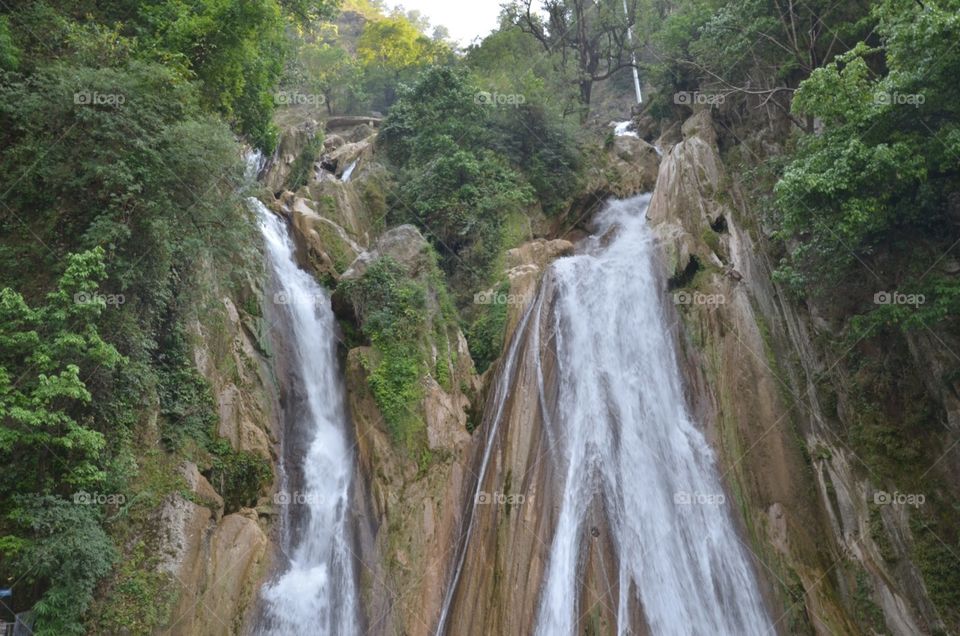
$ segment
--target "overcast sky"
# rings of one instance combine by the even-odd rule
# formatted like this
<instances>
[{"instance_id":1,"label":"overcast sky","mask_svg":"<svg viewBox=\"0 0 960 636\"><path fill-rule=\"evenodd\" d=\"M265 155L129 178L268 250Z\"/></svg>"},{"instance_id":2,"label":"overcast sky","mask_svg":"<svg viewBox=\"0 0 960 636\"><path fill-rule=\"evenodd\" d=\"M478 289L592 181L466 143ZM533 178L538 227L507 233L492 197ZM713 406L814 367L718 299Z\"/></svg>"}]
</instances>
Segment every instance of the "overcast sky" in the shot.
<instances>
[{"instance_id":1,"label":"overcast sky","mask_svg":"<svg viewBox=\"0 0 960 636\"><path fill-rule=\"evenodd\" d=\"M400 4L407 10L418 10L430 19L431 26L443 25L447 27L453 39L464 45L471 43L476 36L483 37L490 33L496 26L502 0L387 0L387 5L392 8Z\"/></svg>"}]
</instances>

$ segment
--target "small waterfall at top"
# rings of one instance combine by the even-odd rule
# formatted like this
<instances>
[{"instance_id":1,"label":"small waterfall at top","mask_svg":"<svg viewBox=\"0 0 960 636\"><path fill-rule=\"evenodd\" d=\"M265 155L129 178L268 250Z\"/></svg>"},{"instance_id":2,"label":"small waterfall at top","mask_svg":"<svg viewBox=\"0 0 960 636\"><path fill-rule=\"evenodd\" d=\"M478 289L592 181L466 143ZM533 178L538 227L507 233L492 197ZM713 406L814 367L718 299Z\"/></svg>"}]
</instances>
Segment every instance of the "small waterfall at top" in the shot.
<instances>
[{"instance_id":1,"label":"small waterfall at top","mask_svg":"<svg viewBox=\"0 0 960 636\"><path fill-rule=\"evenodd\" d=\"M630 582L634 583L649 630L653 635L753 635L773 632L747 553L736 535L732 514L726 504L711 449L690 416L683 395L680 372L663 306L663 290L656 275L654 237L645 220L649 194L609 203L598 218L598 233L586 241L580 254L554 262L551 271L554 293L553 327L556 338L559 398L549 437L557 442L552 452L565 479L537 620L537 633L546 636L574 634L577 628L578 568L587 510L595 498L601 497L618 555L620 590L617 613L619 634L629 633Z\"/></svg>"},{"instance_id":2,"label":"small waterfall at top","mask_svg":"<svg viewBox=\"0 0 960 636\"><path fill-rule=\"evenodd\" d=\"M277 349L283 352L288 389L284 405L284 444L280 475L280 490L275 499L282 511L280 548L287 561L283 572L261 589L261 612L254 633L282 636L349 636L358 633L358 608L348 506L354 460L347 436L348 418L345 403L345 393L336 356L335 320L327 292L295 264L295 249L284 222L251 197L265 241L271 283L268 287L277 314L272 332Z\"/></svg>"},{"instance_id":3,"label":"small waterfall at top","mask_svg":"<svg viewBox=\"0 0 960 636\"><path fill-rule=\"evenodd\" d=\"M341 179L342 182L349 182L353 172L357 165L358 160L354 160L353 162L349 164L342 174Z\"/></svg>"},{"instance_id":4,"label":"small waterfall at top","mask_svg":"<svg viewBox=\"0 0 960 636\"><path fill-rule=\"evenodd\" d=\"M252 149L247 151L244 158L245 162L244 178L249 182L255 182L266 164L267 159L259 149Z\"/></svg>"}]
</instances>

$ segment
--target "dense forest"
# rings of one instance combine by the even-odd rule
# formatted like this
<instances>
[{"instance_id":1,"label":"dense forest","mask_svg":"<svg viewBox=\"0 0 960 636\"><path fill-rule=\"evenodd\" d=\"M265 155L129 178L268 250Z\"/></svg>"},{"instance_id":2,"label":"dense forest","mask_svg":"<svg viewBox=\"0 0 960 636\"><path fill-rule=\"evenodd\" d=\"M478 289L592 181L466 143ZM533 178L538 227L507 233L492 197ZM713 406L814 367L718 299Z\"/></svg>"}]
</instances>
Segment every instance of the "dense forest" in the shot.
<instances>
[{"instance_id":1,"label":"dense forest","mask_svg":"<svg viewBox=\"0 0 960 636\"><path fill-rule=\"evenodd\" d=\"M893 572L909 563L933 608L921 611L927 633L959 633L960 609L960 437L960 85L960 2L956 0L808 0L556 0L507 2L494 32L464 47L418 11L391 10L376 0L12 0L0 3L0 392L0 585L4 621L28 611L33 635L168 633L183 589L161 565L157 516L174 494L214 510L177 469L189 461L215 489L221 515L259 509L277 488L278 452L254 452L222 434L223 408L198 356L200 326L210 331L204 354L225 375L235 342L227 331L231 312L258 343L266 320L261 242L247 196L280 204L282 191L313 194L334 134L326 122L353 117L377 126L364 179L354 178L369 240L409 223L428 243L415 275L402 261L382 257L357 276L345 273L356 255L344 252L320 281L333 295L345 350L362 347L364 377L397 456L411 463L414 482L450 459L436 449L424 413L425 379L471 402L463 434L480 439L489 384L516 327L507 303L476 300L511 294L510 262L529 240L583 238L604 199L651 190L656 178L635 188L640 169L617 172L615 122L629 121L629 135L667 157L691 115L710 113L729 204L771 271L765 282L809 323L811 345L825 361L803 391L786 396L788 437L801 439L806 396L815 390L830 442L850 451L855 475L883 490L925 494L925 505L909 509L909 538L886 536L879 512L868 527ZM824 572L852 618L834 633L891 633L865 572ZM719 265L695 258L668 285L693 289L704 275L730 275L732 266L707 229ZM255 183L243 159L256 151L274 163L293 152L282 188ZM806 440L802 451L809 491L830 451ZM803 601L805 584L771 565L786 606ZM777 627L785 633L832 633L806 611ZM771 344L766 356L776 370L803 364ZM240 633L240 621L231 624L201 633ZM637 70L644 99L636 104L632 71ZM464 359L480 382L461 378Z\"/></svg>"}]
</instances>

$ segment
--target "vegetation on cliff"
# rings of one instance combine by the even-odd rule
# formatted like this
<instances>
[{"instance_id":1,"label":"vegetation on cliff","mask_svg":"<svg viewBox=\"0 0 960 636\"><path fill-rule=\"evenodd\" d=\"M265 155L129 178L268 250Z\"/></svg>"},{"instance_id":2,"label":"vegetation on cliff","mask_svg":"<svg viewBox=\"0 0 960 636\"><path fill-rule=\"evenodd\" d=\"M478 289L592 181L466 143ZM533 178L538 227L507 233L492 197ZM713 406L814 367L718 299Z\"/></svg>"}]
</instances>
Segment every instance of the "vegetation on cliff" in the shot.
<instances>
[{"instance_id":1,"label":"vegetation on cliff","mask_svg":"<svg viewBox=\"0 0 960 636\"><path fill-rule=\"evenodd\" d=\"M215 398L199 372L188 325L212 299L196 272L208 266L223 289L250 302L244 317L262 317L249 286L254 231L245 206L241 143L272 152L284 119L318 119L339 114L384 115L375 150L388 176L364 187L364 200L380 214L370 231L410 222L430 241L428 271L415 274L385 257L338 290L357 308L360 336L372 349L367 368L371 391L398 447L421 451L425 424L417 408L426 374L449 389L457 326L462 324L478 371L486 370L502 352L507 307L476 299L489 288L507 296L503 253L525 239L575 225L592 203L589 174L609 122L591 119L632 106L629 61L636 52L648 99L635 118L640 137L669 146L681 137L677 124L705 108L713 112L725 161L743 168L736 181L754 215L743 222L779 265L773 279L825 326L816 344L838 361L819 377L830 423L876 483L926 491L931 505L909 513L913 540L907 549L948 629L958 629L960 525L946 459L954 444L942 396L955 397L960 361L953 352L960 297L957 257L960 190L960 3L956 0L851 2L756 0L550 1L548 14L531 13L526 2L507 3L498 30L463 51L415 12L392 11L367 0L182 0L87 2L44 0L0 5L0 457L9 472L0 487L0 577L16 590L15 608L34 608L37 635L88 632L98 584L111 609L95 619L98 630L141 633L160 628L168 617L151 600L167 596L142 536L164 496L185 490L170 468L185 459L198 463L231 512L254 505L272 476L268 461L220 439ZM312 180L325 138L316 133L294 160L285 187L296 192ZM854 575L858 620L872 627L880 624L864 575ZM870 530L896 562L881 517L873 515ZM950 354L938 358L920 337L942 345Z\"/></svg>"},{"instance_id":2,"label":"vegetation on cliff","mask_svg":"<svg viewBox=\"0 0 960 636\"><path fill-rule=\"evenodd\" d=\"M6 4L0 11L0 257L3 316L0 409L3 426L0 456L9 468L0 497L0 578L14 589L13 609L34 608L34 634L82 634L96 586L126 546L116 543L130 520L156 508L165 492L142 496L140 474L151 462L150 440L155 421L166 453L196 460L218 479L232 506L249 504L270 472L262 461L217 442L215 404L183 340L187 316L195 315L200 290L195 275L200 262L215 262L226 285L236 284L250 265L251 227L239 197L243 177L237 133L267 150L276 142L274 91L284 59L284 30L332 7L326 3L266 0L238 3L221 1L76 3L53 1ZM103 630L153 629L168 617L156 615L145 625L136 621L150 612L116 606ZM153 603L153 587L114 599L139 606Z\"/></svg>"},{"instance_id":3,"label":"vegetation on cliff","mask_svg":"<svg viewBox=\"0 0 960 636\"><path fill-rule=\"evenodd\" d=\"M960 5L953 0L918 2L718 2L689 0L661 12L656 2L647 4L639 34L648 44L643 61L647 77L658 87L644 116L674 118L703 108L712 111L724 159L741 170L735 178L748 199L749 217L740 219L778 265L773 278L797 305L813 315L818 349L827 364L818 380L834 441L851 454L859 473L879 488L926 494L927 503L908 512L915 543L902 555L917 564L937 611L949 631L958 629L954 599L943 591L960 586L960 582L936 563L941 559L960 564L959 518L944 498L955 497L955 400L960 361L955 352L960 281L955 256L960 169L956 76L960 61L955 46ZM878 542L889 542L888 529L880 531ZM876 621L864 614L864 626Z\"/></svg>"}]
</instances>

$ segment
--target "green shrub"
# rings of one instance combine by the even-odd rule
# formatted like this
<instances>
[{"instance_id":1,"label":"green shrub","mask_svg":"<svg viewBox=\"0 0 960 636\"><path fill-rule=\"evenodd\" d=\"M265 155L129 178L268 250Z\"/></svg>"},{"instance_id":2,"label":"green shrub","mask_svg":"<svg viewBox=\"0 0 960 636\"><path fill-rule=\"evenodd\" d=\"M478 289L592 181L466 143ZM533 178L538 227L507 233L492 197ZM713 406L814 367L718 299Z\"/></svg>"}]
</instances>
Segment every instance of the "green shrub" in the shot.
<instances>
[{"instance_id":1,"label":"green shrub","mask_svg":"<svg viewBox=\"0 0 960 636\"><path fill-rule=\"evenodd\" d=\"M466 330L466 336L471 355L478 373L482 373L487 370L492 362L500 356L504 345L504 334L507 316L507 304L495 302L478 306L477 314ZM509 282L503 282L495 290L497 296L509 294L510 289Z\"/></svg>"},{"instance_id":2,"label":"green shrub","mask_svg":"<svg viewBox=\"0 0 960 636\"><path fill-rule=\"evenodd\" d=\"M307 184L315 163L323 146L323 134L318 132L307 142L302 150L292 164L290 174L288 178L289 189L294 192Z\"/></svg>"},{"instance_id":3,"label":"green shrub","mask_svg":"<svg viewBox=\"0 0 960 636\"><path fill-rule=\"evenodd\" d=\"M342 291L353 303L361 320L361 330L369 340L376 353L374 359L368 360L369 386L395 441L413 450L419 443L424 426L418 403L422 395L420 380L428 370L426 362L426 290L422 284L407 278L400 265L388 256L373 262L361 278L342 282Z\"/></svg>"},{"instance_id":4,"label":"green shrub","mask_svg":"<svg viewBox=\"0 0 960 636\"><path fill-rule=\"evenodd\" d=\"M98 506L82 505L52 495L36 496L15 496L13 510L8 510L4 525L11 523L16 532L29 538L15 552L2 554L4 569L14 574L26 590L32 584L45 590L34 606L35 620L33 633L42 636L80 635L86 633L82 623L83 616L93 601L95 587L99 579L108 573L118 555L109 537L102 527Z\"/></svg>"},{"instance_id":5,"label":"green shrub","mask_svg":"<svg viewBox=\"0 0 960 636\"><path fill-rule=\"evenodd\" d=\"M247 452L234 450L226 440L218 440L211 445L213 460L208 480L223 498L226 515L243 507L251 507L255 505L261 490L272 478L272 468L267 460Z\"/></svg>"}]
</instances>

